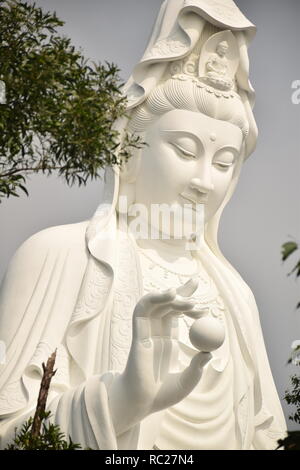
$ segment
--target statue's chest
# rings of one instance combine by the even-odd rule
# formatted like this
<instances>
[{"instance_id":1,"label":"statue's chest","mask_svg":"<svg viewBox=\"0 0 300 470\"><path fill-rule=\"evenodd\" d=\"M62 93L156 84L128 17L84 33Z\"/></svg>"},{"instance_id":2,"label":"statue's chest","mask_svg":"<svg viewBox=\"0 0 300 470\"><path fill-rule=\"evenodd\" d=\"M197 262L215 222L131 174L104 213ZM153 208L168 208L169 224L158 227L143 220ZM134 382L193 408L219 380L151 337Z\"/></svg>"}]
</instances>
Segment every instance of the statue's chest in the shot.
<instances>
[{"instance_id":1,"label":"statue's chest","mask_svg":"<svg viewBox=\"0 0 300 470\"><path fill-rule=\"evenodd\" d=\"M119 260L115 275L113 307L110 319L110 351L111 369L122 371L126 364L132 338L132 315L136 304L142 295L155 291L162 291L171 288L176 288L184 284L190 279L190 275L181 275L153 262L141 253L136 253L131 244L127 243L120 252ZM225 324L225 309L223 301L214 282L203 269L198 272L199 285L197 289L191 297L196 303L196 308L208 310L210 314ZM178 320L178 337L180 344L187 346L191 353L196 352L189 339L189 331L194 320L185 315Z\"/></svg>"},{"instance_id":2,"label":"statue's chest","mask_svg":"<svg viewBox=\"0 0 300 470\"><path fill-rule=\"evenodd\" d=\"M183 275L170 270L165 267L155 263L145 256L141 255L140 259L143 281L143 295L153 291L162 291L171 288L176 288L184 284L190 279L190 275ZM224 303L213 280L208 275L203 268L197 273L198 285L197 289L190 298L196 302L195 308L204 309L208 310L208 314L218 318L221 322L225 322L224 312L225 308ZM195 320L185 315L179 318L179 341L193 349L195 349L191 344L189 338L189 329Z\"/></svg>"},{"instance_id":3,"label":"statue's chest","mask_svg":"<svg viewBox=\"0 0 300 470\"><path fill-rule=\"evenodd\" d=\"M196 449L201 445L205 448L205 443L212 448L218 445L222 448L235 448L235 417L232 411L234 405L233 380L234 368L233 363L230 357L229 334L225 305L214 282L207 273L200 265L197 275L198 281L198 287L191 297L196 303L196 308L208 310L210 315L215 317L224 324L226 333L224 342L219 349L212 352L213 359L203 372L201 380L188 396L180 402L166 410L155 443L158 449L164 449L189 448ZM159 291L181 286L190 279L190 275L182 275L152 261L146 256L140 255L140 263L142 271L144 295L151 291ZM183 370L189 365L192 358L198 351L191 343L189 337L189 330L195 320L185 315L178 317L178 349L177 364L178 370ZM226 430L219 438L220 421ZM177 435L180 428L180 437Z\"/></svg>"}]
</instances>

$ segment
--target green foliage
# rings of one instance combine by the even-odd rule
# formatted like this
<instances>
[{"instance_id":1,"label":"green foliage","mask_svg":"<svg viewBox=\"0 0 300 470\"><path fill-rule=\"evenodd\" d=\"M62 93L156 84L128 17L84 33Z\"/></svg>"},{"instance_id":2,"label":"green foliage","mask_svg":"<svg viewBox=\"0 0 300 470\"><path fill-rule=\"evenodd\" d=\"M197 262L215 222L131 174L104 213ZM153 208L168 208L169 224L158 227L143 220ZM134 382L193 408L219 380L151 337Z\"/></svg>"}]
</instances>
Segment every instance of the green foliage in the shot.
<instances>
[{"instance_id":1,"label":"green foliage","mask_svg":"<svg viewBox=\"0 0 300 470\"><path fill-rule=\"evenodd\" d=\"M293 350L291 356L287 362L287 364L291 364L292 363L296 365L300 365L300 341L296 341L292 344L292 348Z\"/></svg>"},{"instance_id":2,"label":"green foliage","mask_svg":"<svg viewBox=\"0 0 300 470\"><path fill-rule=\"evenodd\" d=\"M118 141L119 134L113 126L116 119L125 116L126 99L121 94L121 86L118 67L105 61L104 65L86 60L81 52L75 50L69 39L56 32L64 23L53 13L45 13L34 4L15 0L0 0L0 79L6 84L6 104L0 104L0 198L19 195L20 189L26 193L26 178L31 173L42 172L48 175L57 170L59 175L65 179L69 185L78 184L86 184L88 180L101 177L102 169L110 165L120 165L123 160L127 161L133 149L142 147L139 137L126 134L122 145Z\"/></svg>"},{"instance_id":3,"label":"green foliage","mask_svg":"<svg viewBox=\"0 0 300 470\"><path fill-rule=\"evenodd\" d=\"M289 405L293 405L296 406L296 412L293 414L289 416L289 419L299 424L300 424L300 376L294 375L291 378L292 385L293 389L290 391L286 391L285 394L284 398L287 402Z\"/></svg>"},{"instance_id":4,"label":"green foliage","mask_svg":"<svg viewBox=\"0 0 300 470\"><path fill-rule=\"evenodd\" d=\"M300 375L292 375L291 380L292 390L286 390L284 398L289 405L293 405L296 409L295 413L290 415L289 419L299 424L300 424ZM300 450L300 431L288 431L287 436L284 440L278 440L279 448L282 447L286 450ZM295 242L291 241L284 244L281 252L283 261L285 261L298 251L299 245ZM288 359L288 364L292 363L295 364L300 365L299 354L300 356L300 341L295 341L292 346L293 350L292 357ZM289 274L290 275L296 272L296 278L300 277L300 259ZM297 308L300 308L300 303L298 303Z\"/></svg>"},{"instance_id":5,"label":"green foliage","mask_svg":"<svg viewBox=\"0 0 300 470\"><path fill-rule=\"evenodd\" d=\"M294 450L300 450L300 431L288 431L287 433L287 437L283 440L279 440L278 443L279 444L278 448L283 447L284 449L289 451Z\"/></svg>"},{"instance_id":6,"label":"green foliage","mask_svg":"<svg viewBox=\"0 0 300 470\"><path fill-rule=\"evenodd\" d=\"M285 261L299 249L299 247L297 243L293 241L291 241L282 245L282 253L281 251L282 257L282 261ZM292 270L288 275L295 273L297 278L300 276L300 259L296 264ZM298 308L300 308L300 302L297 307Z\"/></svg>"},{"instance_id":7,"label":"green foliage","mask_svg":"<svg viewBox=\"0 0 300 470\"><path fill-rule=\"evenodd\" d=\"M284 261L299 248L296 242L286 242L286 243L282 245L282 260Z\"/></svg>"},{"instance_id":8,"label":"green foliage","mask_svg":"<svg viewBox=\"0 0 300 470\"><path fill-rule=\"evenodd\" d=\"M40 436L32 437L31 433L31 429L33 421L32 417L23 424L20 433L15 432L15 437L13 443L7 446L5 450L80 450L82 446L73 443L69 436L69 441L65 441L65 435L60 430L59 426L51 424L52 423L47 424L43 422ZM43 421L50 417L50 412L46 412L42 417Z\"/></svg>"}]
</instances>

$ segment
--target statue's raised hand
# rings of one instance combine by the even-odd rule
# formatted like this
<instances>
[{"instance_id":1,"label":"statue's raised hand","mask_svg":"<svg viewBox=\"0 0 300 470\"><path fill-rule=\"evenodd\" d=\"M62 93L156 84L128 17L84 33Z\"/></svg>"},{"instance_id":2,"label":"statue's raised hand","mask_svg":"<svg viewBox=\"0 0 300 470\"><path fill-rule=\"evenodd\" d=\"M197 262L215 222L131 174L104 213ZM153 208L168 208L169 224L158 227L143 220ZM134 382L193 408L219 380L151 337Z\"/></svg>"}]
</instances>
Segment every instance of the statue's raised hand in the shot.
<instances>
[{"instance_id":1,"label":"statue's raised hand","mask_svg":"<svg viewBox=\"0 0 300 470\"><path fill-rule=\"evenodd\" d=\"M188 367L180 372L171 372L172 361L176 358L178 316L184 314L196 319L204 313L200 310L194 310L195 303L189 298L197 288L198 281L192 279L183 286L160 293L154 292L143 296L137 304L133 314L132 342L127 364L123 373L116 377L110 389L109 396L114 426L117 434L124 432L150 414L169 407L179 402L189 394L200 380L203 368L212 356L209 352L202 352L196 353Z\"/></svg>"}]
</instances>

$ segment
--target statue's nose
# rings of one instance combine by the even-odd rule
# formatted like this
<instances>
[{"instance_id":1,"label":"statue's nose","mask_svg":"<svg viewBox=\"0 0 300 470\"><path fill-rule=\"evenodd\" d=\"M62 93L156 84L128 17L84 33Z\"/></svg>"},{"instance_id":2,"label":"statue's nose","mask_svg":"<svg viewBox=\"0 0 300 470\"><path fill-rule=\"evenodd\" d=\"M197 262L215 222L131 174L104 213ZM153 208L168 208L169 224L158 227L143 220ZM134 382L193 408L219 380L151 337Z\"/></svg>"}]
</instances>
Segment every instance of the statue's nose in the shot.
<instances>
[{"instance_id":1,"label":"statue's nose","mask_svg":"<svg viewBox=\"0 0 300 470\"><path fill-rule=\"evenodd\" d=\"M210 178L201 179L199 178L195 178L190 181L190 188L193 189L197 190L198 192L207 194L208 193L214 189L214 186Z\"/></svg>"}]
</instances>

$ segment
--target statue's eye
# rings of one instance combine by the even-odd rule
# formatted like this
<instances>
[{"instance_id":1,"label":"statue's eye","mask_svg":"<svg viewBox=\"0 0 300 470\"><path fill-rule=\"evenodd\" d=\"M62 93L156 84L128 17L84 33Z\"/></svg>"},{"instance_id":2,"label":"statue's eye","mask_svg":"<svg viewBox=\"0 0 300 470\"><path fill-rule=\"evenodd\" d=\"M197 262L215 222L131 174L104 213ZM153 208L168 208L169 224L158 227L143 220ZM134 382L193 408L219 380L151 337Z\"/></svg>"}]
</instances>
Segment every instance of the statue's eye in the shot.
<instances>
[{"instance_id":1,"label":"statue's eye","mask_svg":"<svg viewBox=\"0 0 300 470\"><path fill-rule=\"evenodd\" d=\"M170 143L180 154L186 158L193 159L197 159L196 155L197 149L195 144L190 141L190 139L188 139L182 138L181 141L171 142Z\"/></svg>"},{"instance_id":2,"label":"statue's eye","mask_svg":"<svg viewBox=\"0 0 300 470\"><path fill-rule=\"evenodd\" d=\"M233 152L231 151L225 150L227 151L222 150L224 151L218 152L215 156L213 160L213 165L217 168L221 170L225 171L232 167L234 165L235 161L235 156Z\"/></svg>"},{"instance_id":3,"label":"statue's eye","mask_svg":"<svg viewBox=\"0 0 300 470\"><path fill-rule=\"evenodd\" d=\"M228 164L223 162L214 162L214 166L222 170L226 170L230 168L231 166L232 168L232 164Z\"/></svg>"},{"instance_id":4,"label":"statue's eye","mask_svg":"<svg viewBox=\"0 0 300 470\"><path fill-rule=\"evenodd\" d=\"M171 144L182 154L186 157L189 158L196 159L196 156L191 152L185 149L179 145L174 143Z\"/></svg>"}]
</instances>

